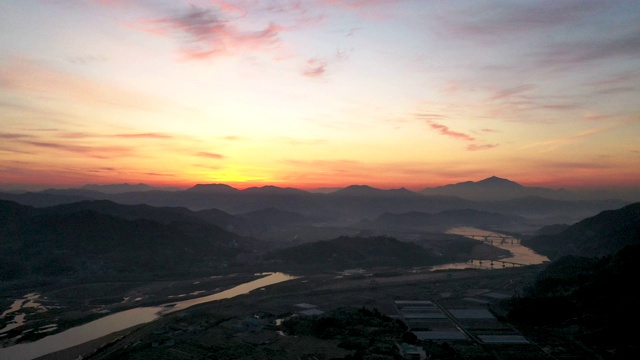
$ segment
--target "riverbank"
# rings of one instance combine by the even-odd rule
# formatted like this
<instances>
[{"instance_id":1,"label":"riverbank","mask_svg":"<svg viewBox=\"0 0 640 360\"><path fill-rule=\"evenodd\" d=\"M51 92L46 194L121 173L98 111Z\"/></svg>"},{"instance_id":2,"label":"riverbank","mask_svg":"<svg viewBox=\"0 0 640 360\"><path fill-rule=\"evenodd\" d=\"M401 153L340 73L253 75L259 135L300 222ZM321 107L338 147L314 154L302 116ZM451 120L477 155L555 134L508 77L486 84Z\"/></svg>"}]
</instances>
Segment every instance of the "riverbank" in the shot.
<instances>
[{"instance_id":1,"label":"riverbank","mask_svg":"<svg viewBox=\"0 0 640 360\"><path fill-rule=\"evenodd\" d=\"M341 307L374 308L385 314L395 314L394 301L399 299L435 301L446 306L454 306L460 309L486 308L486 304L468 300L470 298L480 298L483 294L509 296L532 282L542 266L525 267L494 270L468 270L433 272L426 271L418 273L406 272L390 276L338 277L328 274L321 274L278 284L231 299L203 304L170 315L160 321L149 323L143 328L103 349L100 353L86 359L95 360L114 360L133 356L137 358L158 358L169 353L181 354L185 358L201 359L210 358L212 354L227 354L229 359L250 357L257 358L297 359L316 352L329 354L336 350L336 344L315 338L281 336L274 325L279 319L294 315L303 316L305 310L313 309L313 313L328 313ZM57 360L74 360L70 358Z\"/></svg>"}]
</instances>

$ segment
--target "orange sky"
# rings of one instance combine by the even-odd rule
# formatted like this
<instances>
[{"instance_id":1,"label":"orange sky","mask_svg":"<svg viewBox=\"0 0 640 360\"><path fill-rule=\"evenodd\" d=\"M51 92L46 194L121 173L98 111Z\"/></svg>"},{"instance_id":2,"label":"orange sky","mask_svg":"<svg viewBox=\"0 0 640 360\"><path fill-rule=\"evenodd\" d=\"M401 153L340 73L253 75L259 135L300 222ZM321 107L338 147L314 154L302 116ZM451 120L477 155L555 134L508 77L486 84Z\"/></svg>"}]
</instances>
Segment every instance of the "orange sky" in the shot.
<instances>
[{"instance_id":1,"label":"orange sky","mask_svg":"<svg viewBox=\"0 0 640 360\"><path fill-rule=\"evenodd\" d=\"M225 183L238 188L267 185L313 188L366 184L380 188L422 188L498 176L526 185L556 188L639 187L640 178L640 3L601 1L450 1L350 0L126 1L111 0L77 1L26 0L0 3L0 189L27 187L68 187L88 184L133 183L185 187L200 183Z\"/></svg>"}]
</instances>

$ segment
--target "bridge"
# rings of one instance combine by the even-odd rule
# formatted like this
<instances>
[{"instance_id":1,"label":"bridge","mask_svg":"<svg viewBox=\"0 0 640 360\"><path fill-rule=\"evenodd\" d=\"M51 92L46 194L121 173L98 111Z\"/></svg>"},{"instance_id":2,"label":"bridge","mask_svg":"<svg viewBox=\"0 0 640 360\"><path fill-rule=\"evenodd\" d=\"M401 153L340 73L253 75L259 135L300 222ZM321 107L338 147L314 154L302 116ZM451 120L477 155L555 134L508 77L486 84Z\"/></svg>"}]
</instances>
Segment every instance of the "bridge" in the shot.
<instances>
[{"instance_id":1,"label":"bridge","mask_svg":"<svg viewBox=\"0 0 640 360\"><path fill-rule=\"evenodd\" d=\"M476 264L480 267L486 266L486 264L490 264L489 265L492 269L496 263L501 263L503 268L508 267L506 266L515 267L527 266L527 264L523 264L510 261L498 260L469 260L468 262L472 264L472 265L476 265Z\"/></svg>"},{"instance_id":2,"label":"bridge","mask_svg":"<svg viewBox=\"0 0 640 360\"><path fill-rule=\"evenodd\" d=\"M466 237L469 237L475 240L479 240L492 245L510 245L519 244L520 240L516 238L506 235L495 233L489 234L460 234Z\"/></svg>"}]
</instances>

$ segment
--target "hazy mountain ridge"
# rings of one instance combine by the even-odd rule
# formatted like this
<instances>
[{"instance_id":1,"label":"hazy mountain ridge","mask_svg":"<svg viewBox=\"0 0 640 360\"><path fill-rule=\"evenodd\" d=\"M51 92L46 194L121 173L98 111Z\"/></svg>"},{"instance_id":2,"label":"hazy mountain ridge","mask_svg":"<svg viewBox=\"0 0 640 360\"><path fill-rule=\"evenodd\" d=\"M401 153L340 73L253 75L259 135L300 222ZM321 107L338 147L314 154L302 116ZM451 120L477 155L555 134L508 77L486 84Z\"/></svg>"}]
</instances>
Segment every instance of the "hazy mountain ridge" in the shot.
<instances>
[{"instance_id":1,"label":"hazy mountain ridge","mask_svg":"<svg viewBox=\"0 0 640 360\"><path fill-rule=\"evenodd\" d=\"M134 184L124 183L122 184L106 184L102 185L94 184L86 184L79 189L96 191L109 194L138 191L151 191L155 190L170 191L176 191L180 188L172 187L158 187L152 186L142 183Z\"/></svg>"},{"instance_id":2,"label":"hazy mountain ridge","mask_svg":"<svg viewBox=\"0 0 640 360\"><path fill-rule=\"evenodd\" d=\"M628 324L634 324L640 321L640 312L636 309L640 297L632 285L636 282L637 263L640 259L640 245L627 245L611 255L600 258L590 258L574 256L564 256L548 265L538 276L534 284L523 293L507 301L509 309L508 320L519 325L525 325L530 329L538 327L537 331L554 333L559 332L580 341L585 346L598 351L602 358L613 359L636 359L640 355L634 333L628 331Z\"/></svg>"},{"instance_id":3,"label":"hazy mountain ridge","mask_svg":"<svg viewBox=\"0 0 640 360\"><path fill-rule=\"evenodd\" d=\"M555 234L542 235L522 240L522 244L552 259L556 259L562 256L568 255L592 257L608 256L620 250L626 246L640 244L640 201L615 210L608 210L583 220Z\"/></svg>"},{"instance_id":4,"label":"hazy mountain ridge","mask_svg":"<svg viewBox=\"0 0 640 360\"><path fill-rule=\"evenodd\" d=\"M630 203L619 200L560 200L533 195L527 190L520 197L506 200L469 200L458 196L430 195L401 188L388 190L378 189L365 185L354 185L329 193L317 193L291 188L281 188L274 186L257 187L240 190L224 184L199 184L185 190L175 191L150 190L108 194L86 189L50 190L18 194L12 193L0 193L0 199L15 201L22 204L41 207L86 200L109 200L117 203L130 205L145 204L157 207L181 207L196 211L216 208L230 214L237 215L272 207L300 214L309 218L322 219L326 223L332 222L341 225L351 224L366 219L373 219L385 213L403 213L412 211L430 213L452 210L468 209L521 216L536 220L540 226L561 222L572 223L605 210L619 208ZM505 193L514 194L510 189L530 189L508 180L494 177L478 182L461 183L466 187L470 186L480 193L482 188L503 189Z\"/></svg>"},{"instance_id":5,"label":"hazy mountain ridge","mask_svg":"<svg viewBox=\"0 0 640 360\"><path fill-rule=\"evenodd\" d=\"M393 267L421 266L437 264L443 262L442 258L438 257L435 253L413 243L403 242L393 238L379 236L381 237L342 237L305 244L279 250L267 255L266 260L273 262L276 267L278 263L291 267L307 267L320 266L324 269L342 270L351 268L388 266Z\"/></svg>"},{"instance_id":6,"label":"hazy mountain ridge","mask_svg":"<svg viewBox=\"0 0 640 360\"><path fill-rule=\"evenodd\" d=\"M215 267L233 260L243 249L244 239L214 225L178 217L172 221L162 222L145 218L126 219L111 214L121 213L128 214L131 209L126 206L101 202L72 204L51 208L34 208L0 200L0 225L2 225L0 249L3 270L0 276L4 279L13 279L28 276L55 276L65 274L75 274L83 276L141 272L161 273L175 271L188 271ZM142 206L135 209L145 208L146 213L157 217L153 211Z\"/></svg>"},{"instance_id":7,"label":"hazy mountain ridge","mask_svg":"<svg viewBox=\"0 0 640 360\"><path fill-rule=\"evenodd\" d=\"M469 226L483 228L495 228L517 226L528 226L527 220L523 217L512 215L507 215L496 213L470 209L458 209L454 210L448 210L436 213L428 213L415 211L402 213L385 213L373 220L363 221L357 225L365 228L415 230L444 231L450 228L458 226Z\"/></svg>"},{"instance_id":8,"label":"hazy mountain ridge","mask_svg":"<svg viewBox=\"0 0 640 360\"><path fill-rule=\"evenodd\" d=\"M556 200L576 200L580 198L569 191L562 189L557 190L540 187L526 187L507 179L492 176L492 177L476 182L470 181L431 188L425 188L419 192L426 195L437 195L456 196L470 200L483 201L490 201L509 200L523 197L534 196L543 197Z\"/></svg>"}]
</instances>

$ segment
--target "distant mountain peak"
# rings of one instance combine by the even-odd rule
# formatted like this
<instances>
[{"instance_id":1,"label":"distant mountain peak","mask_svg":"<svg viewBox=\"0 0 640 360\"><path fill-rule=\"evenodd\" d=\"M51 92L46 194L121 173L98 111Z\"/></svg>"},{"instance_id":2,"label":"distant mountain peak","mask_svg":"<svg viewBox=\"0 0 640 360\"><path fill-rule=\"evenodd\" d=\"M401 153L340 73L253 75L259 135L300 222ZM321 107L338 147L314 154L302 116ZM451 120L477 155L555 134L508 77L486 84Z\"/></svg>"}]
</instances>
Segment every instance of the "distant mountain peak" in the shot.
<instances>
[{"instance_id":1,"label":"distant mountain peak","mask_svg":"<svg viewBox=\"0 0 640 360\"><path fill-rule=\"evenodd\" d=\"M284 188L272 185L268 185L260 187L252 187L241 190L246 193L261 194L274 195L297 194L301 194L306 193L306 191L290 187Z\"/></svg>"},{"instance_id":2,"label":"distant mountain peak","mask_svg":"<svg viewBox=\"0 0 640 360\"><path fill-rule=\"evenodd\" d=\"M475 182L475 184L480 185L502 186L521 187L522 187L522 185L507 179L494 176Z\"/></svg>"},{"instance_id":3,"label":"distant mountain peak","mask_svg":"<svg viewBox=\"0 0 640 360\"><path fill-rule=\"evenodd\" d=\"M147 191L158 190L160 189L143 183L134 184L126 183L121 183L119 184L87 184L79 188L85 190L96 191L109 194L137 191Z\"/></svg>"},{"instance_id":4,"label":"distant mountain peak","mask_svg":"<svg viewBox=\"0 0 640 360\"><path fill-rule=\"evenodd\" d=\"M224 184L196 184L196 185L186 190L186 191L190 192L213 193L233 193L239 191L239 190L228 185Z\"/></svg>"},{"instance_id":5,"label":"distant mountain peak","mask_svg":"<svg viewBox=\"0 0 640 360\"><path fill-rule=\"evenodd\" d=\"M537 187L527 187L513 181L495 176L492 176L476 182L472 181L468 181L431 188L426 188L421 191L422 194L431 195L457 196L466 199L479 201L492 200L504 200L520 198L532 196L554 199L567 199L571 198L570 192Z\"/></svg>"},{"instance_id":6,"label":"distant mountain peak","mask_svg":"<svg viewBox=\"0 0 640 360\"><path fill-rule=\"evenodd\" d=\"M330 194L341 195L356 195L359 196L376 194L384 190L379 189L366 185L350 185L340 190L336 191Z\"/></svg>"}]
</instances>

